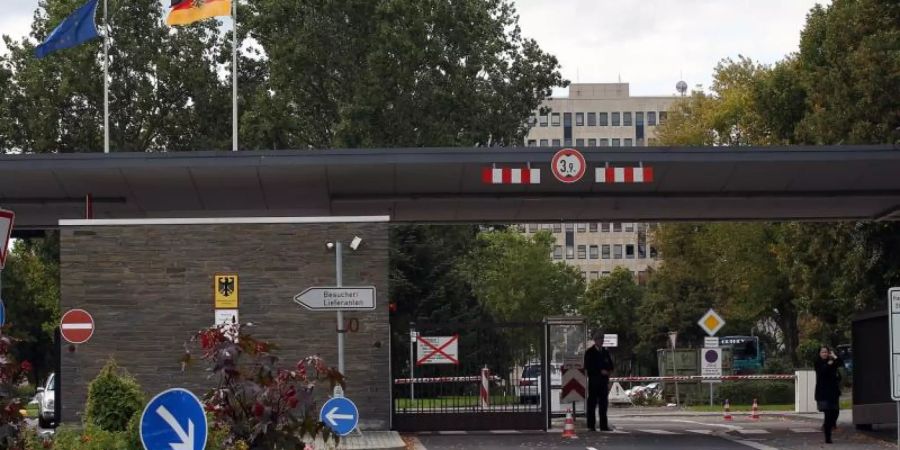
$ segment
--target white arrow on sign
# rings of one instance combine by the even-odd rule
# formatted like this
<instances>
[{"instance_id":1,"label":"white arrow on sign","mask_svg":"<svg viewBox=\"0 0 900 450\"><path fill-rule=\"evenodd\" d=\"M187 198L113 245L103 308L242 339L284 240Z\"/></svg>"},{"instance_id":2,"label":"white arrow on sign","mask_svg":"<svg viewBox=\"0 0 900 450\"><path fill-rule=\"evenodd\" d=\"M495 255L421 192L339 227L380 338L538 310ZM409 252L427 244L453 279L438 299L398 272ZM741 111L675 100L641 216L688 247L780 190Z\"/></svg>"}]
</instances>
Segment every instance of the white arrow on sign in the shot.
<instances>
[{"instance_id":1,"label":"white arrow on sign","mask_svg":"<svg viewBox=\"0 0 900 450\"><path fill-rule=\"evenodd\" d=\"M374 286L367 287L312 287L293 297L296 303L310 310L317 311L362 310L373 310L376 306L376 290Z\"/></svg>"},{"instance_id":2,"label":"white arrow on sign","mask_svg":"<svg viewBox=\"0 0 900 450\"><path fill-rule=\"evenodd\" d=\"M188 430L186 433L184 430L167 408L161 406L157 408L156 412L176 433L181 441L181 443L171 443L172 450L194 450L194 423L188 418Z\"/></svg>"},{"instance_id":3,"label":"white arrow on sign","mask_svg":"<svg viewBox=\"0 0 900 450\"><path fill-rule=\"evenodd\" d=\"M336 420L353 420L355 416L351 414L337 414L336 411L338 411L339 407L333 407L325 416L328 421L334 427L338 426Z\"/></svg>"}]
</instances>

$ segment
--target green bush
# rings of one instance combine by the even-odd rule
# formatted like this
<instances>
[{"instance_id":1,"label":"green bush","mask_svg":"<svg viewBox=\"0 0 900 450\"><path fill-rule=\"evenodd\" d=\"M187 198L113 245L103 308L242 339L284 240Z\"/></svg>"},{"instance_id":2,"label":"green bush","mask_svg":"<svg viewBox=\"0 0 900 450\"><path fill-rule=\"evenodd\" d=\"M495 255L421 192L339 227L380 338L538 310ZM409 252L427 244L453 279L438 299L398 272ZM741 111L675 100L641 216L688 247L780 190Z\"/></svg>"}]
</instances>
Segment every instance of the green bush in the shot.
<instances>
[{"instance_id":1,"label":"green bush","mask_svg":"<svg viewBox=\"0 0 900 450\"><path fill-rule=\"evenodd\" d=\"M719 403L723 402L727 399L733 404L751 404L754 399L757 399L760 404L788 404L794 402L794 382L790 381L781 381L759 380L757 381L746 381L726 382L722 383L716 387L716 393Z\"/></svg>"},{"instance_id":2,"label":"green bush","mask_svg":"<svg viewBox=\"0 0 900 450\"><path fill-rule=\"evenodd\" d=\"M110 360L93 381L89 384L85 418L86 426L93 425L104 431L117 432L126 430L132 417L141 412L145 401L143 392L136 380L125 371L117 366L114 360Z\"/></svg>"}]
</instances>

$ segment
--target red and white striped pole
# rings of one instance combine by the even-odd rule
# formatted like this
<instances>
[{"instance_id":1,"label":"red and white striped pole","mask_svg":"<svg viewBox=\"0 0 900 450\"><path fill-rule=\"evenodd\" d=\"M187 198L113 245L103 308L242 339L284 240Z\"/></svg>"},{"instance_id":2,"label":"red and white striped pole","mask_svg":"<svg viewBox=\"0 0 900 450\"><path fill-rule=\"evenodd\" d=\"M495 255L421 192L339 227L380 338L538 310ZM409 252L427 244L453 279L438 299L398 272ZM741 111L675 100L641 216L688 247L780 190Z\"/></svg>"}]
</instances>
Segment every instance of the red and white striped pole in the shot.
<instances>
[{"instance_id":1,"label":"red and white striped pole","mask_svg":"<svg viewBox=\"0 0 900 450\"><path fill-rule=\"evenodd\" d=\"M481 372L480 397L480 402L481 408L485 409L489 407L489 388L490 372L486 365Z\"/></svg>"}]
</instances>

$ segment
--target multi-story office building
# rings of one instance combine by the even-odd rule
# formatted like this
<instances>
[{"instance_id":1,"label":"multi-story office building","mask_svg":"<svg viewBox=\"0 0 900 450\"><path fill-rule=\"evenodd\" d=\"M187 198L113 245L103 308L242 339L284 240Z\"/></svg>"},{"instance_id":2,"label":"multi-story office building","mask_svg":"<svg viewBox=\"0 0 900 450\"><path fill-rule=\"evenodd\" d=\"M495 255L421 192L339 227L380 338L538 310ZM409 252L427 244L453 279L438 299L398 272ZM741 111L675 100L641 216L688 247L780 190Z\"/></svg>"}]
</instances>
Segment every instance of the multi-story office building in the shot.
<instances>
[{"instance_id":1,"label":"multi-story office building","mask_svg":"<svg viewBox=\"0 0 900 450\"><path fill-rule=\"evenodd\" d=\"M677 96L631 97L628 83L604 83L600 84L570 84L568 97L547 99L543 104L546 114L537 111L530 121L531 128L526 138L527 146L566 147L618 147L651 146L656 144L656 127L666 120L668 111ZM519 225L522 232L533 233L542 229L551 231L556 240L551 257L579 267L588 282L608 274L616 267L624 267L632 272L640 283L646 281L646 272L659 266L658 252L653 243L654 224L608 222L598 223L533 224Z\"/></svg>"}]
</instances>

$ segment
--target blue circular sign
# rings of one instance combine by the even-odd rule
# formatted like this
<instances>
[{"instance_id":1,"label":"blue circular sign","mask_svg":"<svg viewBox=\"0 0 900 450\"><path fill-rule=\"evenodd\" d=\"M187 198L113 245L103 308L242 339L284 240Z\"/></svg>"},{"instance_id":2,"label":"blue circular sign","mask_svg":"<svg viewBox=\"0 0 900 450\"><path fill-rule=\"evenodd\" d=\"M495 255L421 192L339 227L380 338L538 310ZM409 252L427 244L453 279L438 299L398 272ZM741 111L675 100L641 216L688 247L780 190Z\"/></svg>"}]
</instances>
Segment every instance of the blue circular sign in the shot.
<instances>
[{"instance_id":1,"label":"blue circular sign","mask_svg":"<svg viewBox=\"0 0 900 450\"><path fill-rule=\"evenodd\" d=\"M146 450L204 450L207 440L207 421L203 406L199 399L190 391L180 388L174 388L161 392L149 402L142 413L140 427L141 440Z\"/></svg>"},{"instance_id":2,"label":"blue circular sign","mask_svg":"<svg viewBox=\"0 0 900 450\"><path fill-rule=\"evenodd\" d=\"M357 427L359 420L359 413L355 404L350 400L344 397L335 397L327 401L323 406L320 412L319 420L324 423L333 431L340 436L345 436L351 433Z\"/></svg>"},{"instance_id":3,"label":"blue circular sign","mask_svg":"<svg viewBox=\"0 0 900 450\"><path fill-rule=\"evenodd\" d=\"M2 298L0 298L0 327L4 326L5 324L5 306L3 302Z\"/></svg>"}]
</instances>

